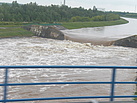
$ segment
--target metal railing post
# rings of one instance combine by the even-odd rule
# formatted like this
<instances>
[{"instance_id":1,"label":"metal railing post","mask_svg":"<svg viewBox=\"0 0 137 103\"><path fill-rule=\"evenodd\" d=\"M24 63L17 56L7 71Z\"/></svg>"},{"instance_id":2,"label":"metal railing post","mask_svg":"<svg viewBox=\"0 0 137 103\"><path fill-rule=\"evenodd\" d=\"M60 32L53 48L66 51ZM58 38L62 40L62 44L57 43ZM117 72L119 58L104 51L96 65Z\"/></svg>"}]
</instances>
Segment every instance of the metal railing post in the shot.
<instances>
[{"instance_id":1,"label":"metal railing post","mask_svg":"<svg viewBox=\"0 0 137 103\"><path fill-rule=\"evenodd\" d=\"M3 97L4 103L6 103L7 97L7 90L8 86L7 88L8 80L8 68L5 68L5 75L4 88L4 96Z\"/></svg>"},{"instance_id":2,"label":"metal railing post","mask_svg":"<svg viewBox=\"0 0 137 103\"><path fill-rule=\"evenodd\" d=\"M111 88L111 96L110 101L114 101L114 95L115 89L115 85L116 73L116 68L113 68L112 71L112 75Z\"/></svg>"}]
</instances>

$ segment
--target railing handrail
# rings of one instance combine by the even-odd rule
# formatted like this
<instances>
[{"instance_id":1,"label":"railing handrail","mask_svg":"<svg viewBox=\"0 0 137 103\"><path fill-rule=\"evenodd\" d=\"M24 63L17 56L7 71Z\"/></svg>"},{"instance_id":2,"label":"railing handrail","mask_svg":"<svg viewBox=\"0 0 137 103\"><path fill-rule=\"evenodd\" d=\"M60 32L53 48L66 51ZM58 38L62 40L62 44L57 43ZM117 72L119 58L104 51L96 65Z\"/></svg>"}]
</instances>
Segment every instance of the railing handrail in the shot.
<instances>
[{"instance_id":1,"label":"railing handrail","mask_svg":"<svg viewBox=\"0 0 137 103\"><path fill-rule=\"evenodd\" d=\"M0 69L5 69L5 80L3 84L0 84L0 86L3 86L4 87L4 91L3 100L0 100L0 102L5 102L3 103L9 102L24 101L28 101L45 100L52 100L69 99L80 99L97 98L110 98L110 101L113 101L115 97L116 98L130 98L137 97L136 95L125 96L123 95L119 96L115 96L114 91L115 93L115 84L137 84L137 82L117 82L115 81L116 77L116 70L119 69L137 69L137 66L0 66ZM15 69L20 68L18 69L23 68L32 69L37 68L66 68L81 69L87 69L85 68L90 69L91 67L91 69L95 68L93 69L112 69L112 78L111 82L52 82L36 83L8 83L8 71L9 69L13 69L13 68ZM8 86L15 86L32 85L52 85L55 84L61 84L59 85L64 84L111 84L111 91L109 96L85 96L69 97L59 97L43 98L35 98L19 99L7 99L8 90Z\"/></svg>"},{"instance_id":2,"label":"railing handrail","mask_svg":"<svg viewBox=\"0 0 137 103\"><path fill-rule=\"evenodd\" d=\"M0 68L33 68L31 69L36 68L79 68L77 69L82 68L93 68L100 69L101 68L106 69L111 68L124 69L130 69L128 68L133 69L137 69L137 66L85 66L81 65L77 66L78 65L74 66L64 65L59 66L61 65L51 65L47 66L49 65L44 66L40 65L41 66L37 65L33 65L35 66L0 66Z\"/></svg>"}]
</instances>

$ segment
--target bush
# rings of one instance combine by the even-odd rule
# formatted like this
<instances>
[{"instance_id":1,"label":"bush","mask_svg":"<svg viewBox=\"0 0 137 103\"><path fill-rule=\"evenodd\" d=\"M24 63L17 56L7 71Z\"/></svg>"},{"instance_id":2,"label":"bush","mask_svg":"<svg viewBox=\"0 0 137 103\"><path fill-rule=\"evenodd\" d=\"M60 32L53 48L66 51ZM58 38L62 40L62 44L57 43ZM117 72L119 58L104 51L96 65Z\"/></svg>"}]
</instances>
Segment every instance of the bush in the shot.
<instances>
[{"instance_id":1,"label":"bush","mask_svg":"<svg viewBox=\"0 0 137 103\"><path fill-rule=\"evenodd\" d=\"M119 15L110 13L110 14L103 15L99 16L96 16L92 17L92 20L95 21L110 21L119 20L120 18L120 16Z\"/></svg>"},{"instance_id":2,"label":"bush","mask_svg":"<svg viewBox=\"0 0 137 103\"><path fill-rule=\"evenodd\" d=\"M120 16L116 14L109 13L109 14L102 15L98 16L95 16L91 18L87 17L83 17L77 16L71 18L70 22L82 22L95 21L110 21L119 20L120 18Z\"/></svg>"}]
</instances>

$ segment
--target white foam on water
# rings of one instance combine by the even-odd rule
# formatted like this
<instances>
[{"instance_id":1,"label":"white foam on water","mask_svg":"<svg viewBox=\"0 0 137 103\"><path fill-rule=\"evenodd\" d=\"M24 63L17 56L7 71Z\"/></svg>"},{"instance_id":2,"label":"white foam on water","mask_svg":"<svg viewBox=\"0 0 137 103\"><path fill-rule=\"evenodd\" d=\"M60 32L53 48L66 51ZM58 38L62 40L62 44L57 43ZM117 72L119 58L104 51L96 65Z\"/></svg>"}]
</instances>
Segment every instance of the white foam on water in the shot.
<instances>
[{"instance_id":1,"label":"white foam on water","mask_svg":"<svg viewBox=\"0 0 137 103\"><path fill-rule=\"evenodd\" d=\"M104 65L127 66L135 66L137 65L136 61L137 57L137 48L132 48L113 46L95 46L88 43L79 43L66 40L62 41L36 37L31 38L20 38L4 39L0 39L0 65ZM9 82L11 83L44 82L50 82L83 81L110 81L111 75L111 70L95 69L52 69L48 69L12 69L9 74L10 76ZM56 96L60 95L61 96L94 95L105 95L109 94L110 86L106 85L102 87L97 85L90 86L82 85L83 86L77 85L50 85L46 86L33 86L33 89L30 85L29 89L27 86L17 87L9 87L10 91L9 98L18 98L35 97ZM134 70L119 70L118 74L119 74L117 80L122 81L134 81L136 75ZM118 86L116 92L119 95L122 91L126 95L130 94L134 94L135 90L135 85L128 86L122 87ZM0 76L0 81L2 83L4 75ZM62 92L67 91L64 93Z\"/></svg>"}]
</instances>

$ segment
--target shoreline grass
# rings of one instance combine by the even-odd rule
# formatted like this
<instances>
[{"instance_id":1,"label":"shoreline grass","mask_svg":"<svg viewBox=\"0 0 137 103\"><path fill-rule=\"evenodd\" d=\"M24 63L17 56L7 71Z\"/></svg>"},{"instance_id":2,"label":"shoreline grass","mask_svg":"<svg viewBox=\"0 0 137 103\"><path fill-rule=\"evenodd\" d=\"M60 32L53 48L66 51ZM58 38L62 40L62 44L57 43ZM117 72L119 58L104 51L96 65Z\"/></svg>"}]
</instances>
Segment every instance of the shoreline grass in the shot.
<instances>
[{"instance_id":1,"label":"shoreline grass","mask_svg":"<svg viewBox=\"0 0 137 103\"><path fill-rule=\"evenodd\" d=\"M11 28L16 27L14 28L25 26L23 25L16 25L12 24L14 25L0 25L0 27L5 27L8 28L6 27Z\"/></svg>"},{"instance_id":2,"label":"shoreline grass","mask_svg":"<svg viewBox=\"0 0 137 103\"><path fill-rule=\"evenodd\" d=\"M81 28L94 27L108 26L117 25L124 24L128 23L128 21L124 19L119 19L121 20L111 21L98 21L84 22L63 22L62 25L63 26L68 29L77 29Z\"/></svg>"},{"instance_id":3,"label":"shoreline grass","mask_svg":"<svg viewBox=\"0 0 137 103\"><path fill-rule=\"evenodd\" d=\"M22 24L20 23L14 25L14 23L10 22L12 23L8 22L10 23L5 22L5 25L2 21L2 23L0 23L0 38L4 38L17 37L30 37L35 35L30 31L24 30L26 29L24 29L20 27L24 25L20 25ZM63 26L68 29L76 29L81 28L92 27L96 27L107 26L116 25L128 23L128 21L123 19L119 19L121 20L111 21L104 21L94 22L96 21L92 22L94 21L88 22L63 22L62 25Z\"/></svg>"},{"instance_id":4,"label":"shoreline grass","mask_svg":"<svg viewBox=\"0 0 137 103\"><path fill-rule=\"evenodd\" d=\"M18 27L19 28L10 28L0 29L0 38L4 38L17 37L29 37L35 35L33 33L22 28Z\"/></svg>"}]
</instances>

